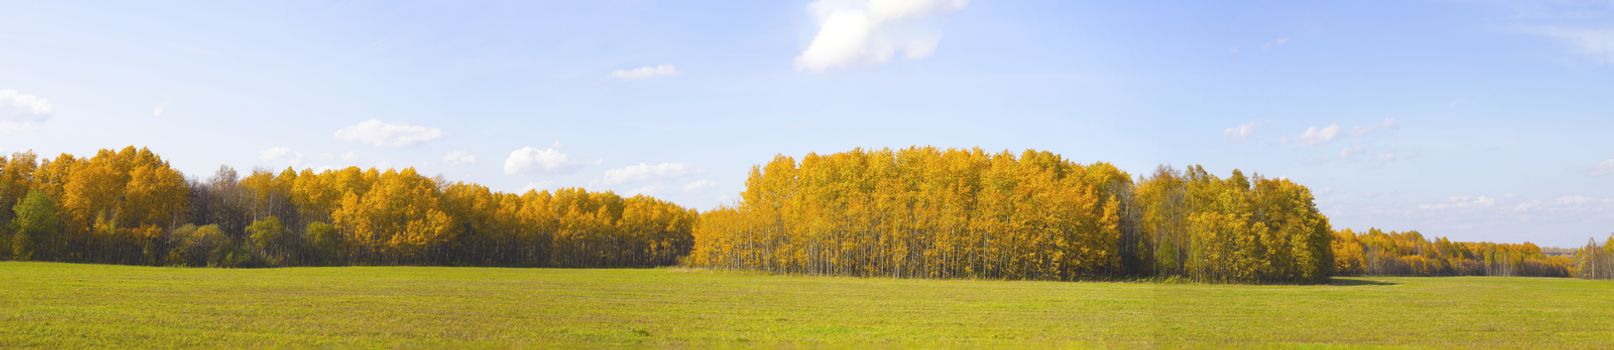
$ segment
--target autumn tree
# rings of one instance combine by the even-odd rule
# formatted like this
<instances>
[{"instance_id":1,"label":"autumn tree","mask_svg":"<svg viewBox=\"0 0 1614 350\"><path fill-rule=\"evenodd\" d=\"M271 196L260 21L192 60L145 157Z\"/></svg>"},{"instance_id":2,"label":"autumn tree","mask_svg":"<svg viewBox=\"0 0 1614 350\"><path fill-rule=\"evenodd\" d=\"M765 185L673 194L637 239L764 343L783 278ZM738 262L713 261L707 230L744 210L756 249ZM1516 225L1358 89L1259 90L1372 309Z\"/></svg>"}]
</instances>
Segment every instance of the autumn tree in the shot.
<instances>
[{"instance_id":1,"label":"autumn tree","mask_svg":"<svg viewBox=\"0 0 1614 350\"><path fill-rule=\"evenodd\" d=\"M1333 245L1335 268L1343 273L1362 275L1431 276L1521 276L1568 277L1574 261L1568 257L1546 255L1539 246L1529 243L1456 242L1443 237L1427 238L1418 231L1395 232L1372 228L1362 232L1356 232L1348 229L1335 232L1336 239Z\"/></svg>"}]
</instances>

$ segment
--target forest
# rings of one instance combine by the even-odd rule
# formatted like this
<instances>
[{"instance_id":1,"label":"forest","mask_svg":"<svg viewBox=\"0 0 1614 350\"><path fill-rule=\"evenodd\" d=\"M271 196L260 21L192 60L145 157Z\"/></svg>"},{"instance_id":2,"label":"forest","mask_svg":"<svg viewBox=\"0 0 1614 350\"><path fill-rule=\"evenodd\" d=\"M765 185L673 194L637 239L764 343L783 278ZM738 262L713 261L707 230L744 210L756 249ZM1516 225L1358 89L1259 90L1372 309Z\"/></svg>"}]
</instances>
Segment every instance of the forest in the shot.
<instances>
[{"instance_id":1,"label":"forest","mask_svg":"<svg viewBox=\"0 0 1614 350\"><path fill-rule=\"evenodd\" d=\"M568 189L517 194L494 192L484 186L424 177L412 169L386 170L350 168L318 172L310 170L256 171L243 177L226 166L205 181L188 179L148 149L129 147L118 151L104 150L87 159L65 154L43 161L31 153L17 153L0 163L0 236L8 249L0 249L0 259L126 264L234 267L328 265L469 265L581 267L642 267L672 265L689 249L697 212L644 195L624 198L613 193Z\"/></svg>"},{"instance_id":2,"label":"forest","mask_svg":"<svg viewBox=\"0 0 1614 350\"><path fill-rule=\"evenodd\" d=\"M1444 238L1426 239L1419 231L1389 232L1373 229L1360 233L1345 229L1335 233L1334 246L1337 273L1344 275L1409 276L1515 276L1568 277L1572 270L1576 270L1575 259L1568 256L1553 256L1545 254L1542 248L1532 243L1511 244L1482 242L1454 242Z\"/></svg>"},{"instance_id":3,"label":"forest","mask_svg":"<svg viewBox=\"0 0 1614 350\"><path fill-rule=\"evenodd\" d=\"M907 277L1039 279L1064 280L1152 276L1214 282L1320 282L1332 275L1331 234L1326 217L1317 211L1309 190L1288 180L1246 176L1237 170L1225 179L1212 175L1197 165L1180 172L1165 167L1138 182L1110 163L1083 165L1043 151L987 153L979 149L964 150L917 147L898 150L857 150L826 155L808 154L800 161L782 156L752 170L739 205L707 212L696 229L690 263L697 266L751 269L790 273Z\"/></svg>"},{"instance_id":4,"label":"forest","mask_svg":"<svg viewBox=\"0 0 1614 350\"><path fill-rule=\"evenodd\" d=\"M1162 166L1150 176L1135 178L1107 163L1077 164L1049 152L1029 151L1021 153L917 147L898 150L859 150L825 155L809 154L799 161L785 155L752 169L739 204L706 212L697 227L689 263L695 266L807 274L943 278L1032 279L1061 280L1134 278L1247 283L1315 283L1336 275L1452 276L1460 275L1608 278L1614 273L1614 237L1600 248L1594 242L1571 256L1549 256L1532 243L1453 242L1445 238L1427 239L1418 233L1333 231L1308 188L1288 180L1249 176L1236 169L1224 179L1193 165L1181 171Z\"/></svg>"},{"instance_id":5,"label":"forest","mask_svg":"<svg viewBox=\"0 0 1614 350\"><path fill-rule=\"evenodd\" d=\"M1163 165L1148 176L1135 177L1107 163L1079 164L1047 151L1006 152L918 147L805 155L800 161L783 155L752 169L738 203L702 212L654 198L574 189L504 193L474 184L421 175L413 169L256 170L244 176L225 166L205 180L186 177L149 149L129 147L84 158L63 154L46 160L28 151L0 157L0 259L166 266L257 267L335 265L405 265L587 267L686 266L799 274L897 277L1062 280L1154 279L1233 283L1318 283L1337 275L1450 276L1470 275L1614 278L1614 236L1600 246L1595 240L1569 254L1552 254L1531 243L1456 242L1415 232L1333 230L1308 188L1287 179L1248 175L1237 169L1222 178L1197 165L1178 170Z\"/></svg>"}]
</instances>

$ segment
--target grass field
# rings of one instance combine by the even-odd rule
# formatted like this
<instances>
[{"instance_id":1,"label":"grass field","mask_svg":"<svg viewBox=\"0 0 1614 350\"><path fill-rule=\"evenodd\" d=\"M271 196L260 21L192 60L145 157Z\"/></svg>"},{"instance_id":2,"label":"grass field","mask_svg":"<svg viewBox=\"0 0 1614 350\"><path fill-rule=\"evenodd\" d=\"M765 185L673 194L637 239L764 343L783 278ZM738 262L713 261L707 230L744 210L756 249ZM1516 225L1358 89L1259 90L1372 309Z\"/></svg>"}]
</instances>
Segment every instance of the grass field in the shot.
<instances>
[{"instance_id":1,"label":"grass field","mask_svg":"<svg viewBox=\"0 0 1614 350\"><path fill-rule=\"evenodd\" d=\"M1141 283L902 280L788 276L673 269L550 269L371 267L256 269L197 269L0 262L0 348L157 347L624 347L789 346L834 347L871 344L890 347L1098 346L1119 347L1369 345L1427 347L1614 348L1614 282L1533 278L1350 278L1319 286L1259 286Z\"/></svg>"}]
</instances>

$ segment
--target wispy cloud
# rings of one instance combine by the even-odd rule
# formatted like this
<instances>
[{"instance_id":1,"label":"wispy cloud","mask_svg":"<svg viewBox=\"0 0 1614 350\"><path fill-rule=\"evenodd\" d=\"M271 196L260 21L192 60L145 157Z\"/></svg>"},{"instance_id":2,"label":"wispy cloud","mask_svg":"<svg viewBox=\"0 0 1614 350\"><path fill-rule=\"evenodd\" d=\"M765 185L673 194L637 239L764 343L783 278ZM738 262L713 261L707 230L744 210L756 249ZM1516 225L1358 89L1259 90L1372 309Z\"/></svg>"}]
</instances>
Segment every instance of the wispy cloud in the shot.
<instances>
[{"instance_id":1,"label":"wispy cloud","mask_svg":"<svg viewBox=\"0 0 1614 350\"><path fill-rule=\"evenodd\" d=\"M1595 28L1547 26L1543 27L1526 27L1523 32L1542 36L1558 42L1572 52L1585 56L1601 64L1614 64L1614 28Z\"/></svg>"},{"instance_id":2,"label":"wispy cloud","mask_svg":"<svg viewBox=\"0 0 1614 350\"><path fill-rule=\"evenodd\" d=\"M1341 128L1338 124L1332 124L1326 127L1310 127L1303 131L1297 138L1291 139L1285 139L1285 143L1297 143L1305 145L1317 145L1331 142L1339 136Z\"/></svg>"},{"instance_id":3,"label":"wispy cloud","mask_svg":"<svg viewBox=\"0 0 1614 350\"><path fill-rule=\"evenodd\" d=\"M1510 208L1516 212L1530 214L1570 214L1607 211L1614 209L1614 198L1605 198L1581 195L1569 195L1550 200L1531 200L1520 202Z\"/></svg>"},{"instance_id":4,"label":"wispy cloud","mask_svg":"<svg viewBox=\"0 0 1614 350\"><path fill-rule=\"evenodd\" d=\"M337 130L334 135L337 139L360 142L378 146L406 146L434 140L441 138L443 133L440 129L417 125L390 123L374 119L370 119L360 123Z\"/></svg>"},{"instance_id":5,"label":"wispy cloud","mask_svg":"<svg viewBox=\"0 0 1614 350\"><path fill-rule=\"evenodd\" d=\"M1363 150L1363 146L1359 145L1353 145L1342 148L1339 154L1341 158L1352 158Z\"/></svg>"},{"instance_id":6,"label":"wispy cloud","mask_svg":"<svg viewBox=\"0 0 1614 350\"><path fill-rule=\"evenodd\" d=\"M1281 36L1263 44L1263 49L1269 50L1286 45L1291 39L1287 36Z\"/></svg>"},{"instance_id":7,"label":"wispy cloud","mask_svg":"<svg viewBox=\"0 0 1614 350\"><path fill-rule=\"evenodd\" d=\"M685 192L701 192L715 187L716 183L712 181L708 180L698 180L686 184L683 188Z\"/></svg>"},{"instance_id":8,"label":"wispy cloud","mask_svg":"<svg viewBox=\"0 0 1614 350\"><path fill-rule=\"evenodd\" d=\"M1419 209L1432 209L1436 210L1445 209L1460 209L1489 207L1495 205L1497 201L1495 198L1486 196L1453 196L1448 198L1446 202L1419 205Z\"/></svg>"},{"instance_id":9,"label":"wispy cloud","mask_svg":"<svg viewBox=\"0 0 1614 350\"><path fill-rule=\"evenodd\" d=\"M1610 159L1601 162L1595 165L1591 169L1591 174L1599 176L1614 174L1614 159Z\"/></svg>"},{"instance_id":10,"label":"wispy cloud","mask_svg":"<svg viewBox=\"0 0 1614 350\"><path fill-rule=\"evenodd\" d=\"M672 77L681 73L675 66L668 64L654 66L644 66L636 68L623 70L616 70L611 73L614 78L625 80L639 80L664 77Z\"/></svg>"},{"instance_id":11,"label":"wispy cloud","mask_svg":"<svg viewBox=\"0 0 1614 350\"><path fill-rule=\"evenodd\" d=\"M302 157L300 153L294 151L287 147L271 147L260 152L259 159L263 165L272 166L295 166L301 163Z\"/></svg>"},{"instance_id":12,"label":"wispy cloud","mask_svg":"<svg viewBox=\"0 0 1614 350\"><path fill-rule=\"evenodd\" d=\"M462 165L473 164L477 162L477 157L473 154L461 151L454 151L444 155L442 159L444 162L450 165Z\"/></svg>"},{"instance_id":13,"label":"wispy cloud","mask_svg":"<svg viewBox=\"0 0 1614 350\"><path fill-rule=\"evenodd\" d=\"M1357 136L1363 136L1383 131L1394 130L1400 128L1400 122L1393 118L1387 118L1377 124L1358 126L1353 129L1353 134Z\"/></svg>"},{"instance_id":14,"label":"wispy cloud","mask_svg":"<svg viewBox=\"0 0 1614 350\"><path fill-rule=\"evenodd\" d=\"M1257 126L1257 122L1250 122L1241 125L1224 129L1224 136L1231 140L1240 141L1248 140L1254 133Z\"/></svg>"},{"instance_id":15,"label":"wispy cloud","mask_svg":"<svg viewBox=\"0 0 1614 350\"><path fill-rule=\"evenodd\" d=\"M643 163L620 168L607 170L604 174L604 182L611 185L632 182L654 181L665 180L695 173L695 167L687 163L677 162L665 162L654 165Z\"/></svg>"}]
</instances>

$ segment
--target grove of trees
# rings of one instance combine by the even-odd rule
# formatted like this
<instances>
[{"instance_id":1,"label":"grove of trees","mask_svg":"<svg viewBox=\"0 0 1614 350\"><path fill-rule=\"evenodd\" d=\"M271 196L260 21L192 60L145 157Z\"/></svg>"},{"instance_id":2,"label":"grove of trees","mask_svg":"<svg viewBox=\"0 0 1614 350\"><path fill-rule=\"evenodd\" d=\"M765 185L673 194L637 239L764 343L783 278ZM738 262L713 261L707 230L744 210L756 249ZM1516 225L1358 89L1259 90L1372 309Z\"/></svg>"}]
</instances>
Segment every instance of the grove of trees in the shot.
<instances>
[{"instance_id":1,"label":"grove of trees","mask_svg":"<svg viewBox=\"0 0 1614 350\"><path fill-rule=\"evenodd\" d=\"M65 154L45 161L28 152L0 158L0 248L0 258L12 259L152 265L218 266L268 266L384 264L598 267L671 266L689 251L697 212L644 195L624 198L612 193L569 189L512 194L491 191L487 187L426 177L411 169L386 170L350 168L319 172L287 169L278 173L258 171L243 177L226 166L205 181L188 180L151 151L129 147L119 151L103 150L88 159Z\"/></svg>"},{"instance_id":2,"label":"grove of trees","mask_svg":"<svg viewBox=\"0 0 1614 350\"><path fill-rule=\"evenodd\" d=\"M1571 257L1546 255L1538 245L1530 243L1513 244L1482 242L1454 242L1445 238L1427 239L1417 231L1387 232L1374 228L1360 234L1346 228L1335 233L1333 244L1336 272L1342 275L1441 276L1515 276L1568 277L1574 269Z\"/></svg>"},{"instance_id":3,"label":"grove of trees","mask_svg":"<svg viewBox=\"0 0 1614 350\"><path fill-rule=\"evenodd\" d=\"M706 212L695 230L690 265L807 274L910 277L1038 279L1063 280L1146 276L1220 282L1320 282L1330 276L1333 263L1328 220L1316 210L1309 190L1288 180L1248 177L1237 171L1224 180L1195 165L1182 172L1164 168L1135 184L1130 175L1107 163L1081 165L1048 152L1028 151L1019 154L917 147L898 150L857 150L826 155L809 154L800 161L782 156L752 171L738 205Z\"/></svg>"},{"instance_id":4,"label":"grove of trees","mask_svg":"<svg viewBox=\"0 0 1614 350\"><path fill-rule=\"evenodd\" d=\"M1611 234L1600 247L1595 239L1589 240L1585 246L1577 250L1573 259L1574 263L1571 270L1575 277L1591 279L1614 279L1614 234Z\"/></svg>"}]
</instances>

